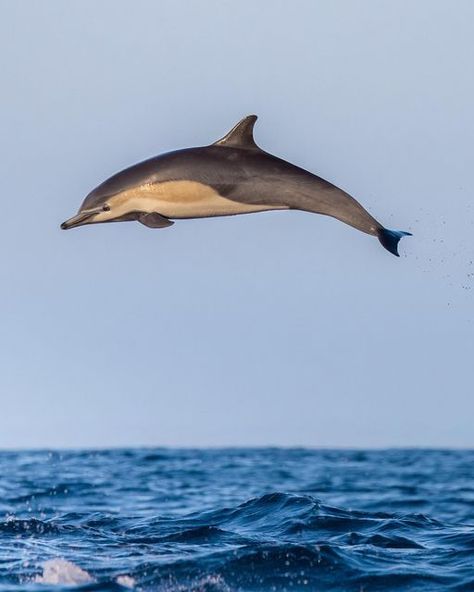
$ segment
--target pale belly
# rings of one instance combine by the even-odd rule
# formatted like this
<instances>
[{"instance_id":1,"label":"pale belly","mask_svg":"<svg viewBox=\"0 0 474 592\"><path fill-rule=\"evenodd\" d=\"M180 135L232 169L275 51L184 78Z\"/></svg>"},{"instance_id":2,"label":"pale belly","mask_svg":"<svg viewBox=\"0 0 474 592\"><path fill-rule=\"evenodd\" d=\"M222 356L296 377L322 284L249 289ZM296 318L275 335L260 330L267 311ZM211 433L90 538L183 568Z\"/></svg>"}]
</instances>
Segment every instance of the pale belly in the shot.
<instances>
[{"instance_id":1,"label":"pale belly","mask_svg":"<svg viewBox=\"0 0 474 592\"><path fill-rule=\"evenodd\" d=\"M195 218L241 214L279 209L286 209L285 206L267 204L263 205L240 203L222 196L210 186L192 181L170 181L162 183L146 185L126 191L112 198L110 202L115 216L122 213L126 213L134 210L142 212L155 212L172 219L187 218Z\"/></svg>"}]
</instances>

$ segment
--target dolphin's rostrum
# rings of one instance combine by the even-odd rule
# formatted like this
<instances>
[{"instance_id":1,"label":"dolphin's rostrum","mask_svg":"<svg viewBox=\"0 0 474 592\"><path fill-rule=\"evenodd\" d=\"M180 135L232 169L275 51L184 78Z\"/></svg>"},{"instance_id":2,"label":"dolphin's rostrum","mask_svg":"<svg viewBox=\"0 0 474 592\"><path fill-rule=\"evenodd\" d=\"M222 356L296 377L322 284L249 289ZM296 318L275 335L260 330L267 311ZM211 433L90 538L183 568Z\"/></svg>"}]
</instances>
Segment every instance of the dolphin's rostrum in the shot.
<instances>
[{"instance_id":1,"label":"dolphin's rostrum","mask_svg":"<svg viewBox=\"0 0 474 592\"><path fill-rule=\"evenodd\" d=\"M332 216L361 231L378 237L382 245L393 254L398 256L398 243L401 237L410 233L386 229L374 218L349 194L319 177L260 149L254 141L253 130L257 117L252 115L244 118L223 138L208 146L178 150L152 158L119 172L94 189L85 199L78 214L60 225L64 229L94 223L136 220L149 227L160 228L173 225L172 219L181 219L231 215L279 209L294 209Z\"/></svg>"}]
</instances>

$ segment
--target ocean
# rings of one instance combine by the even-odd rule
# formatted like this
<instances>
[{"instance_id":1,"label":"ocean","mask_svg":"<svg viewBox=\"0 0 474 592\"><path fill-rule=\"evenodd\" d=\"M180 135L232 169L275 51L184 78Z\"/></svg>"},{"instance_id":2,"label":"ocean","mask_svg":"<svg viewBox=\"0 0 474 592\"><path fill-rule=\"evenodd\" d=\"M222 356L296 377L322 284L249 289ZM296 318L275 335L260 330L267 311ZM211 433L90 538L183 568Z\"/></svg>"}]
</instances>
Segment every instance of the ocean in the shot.
<instances>
[{"instance_id":1,"label":"ocean","mask_svg":"<svg viewBox=\"0 0 474 592\"><path fill-rule=\"evenodd\" d=\"M428 450L391 450L369 451L262 448L258 449L121 449L90 451L30 451L0 452L0 591L36 590L126 591L130 590L182 592L285 591L463 591L474 590L474 451Z\"/></svg>"}]
</instances>

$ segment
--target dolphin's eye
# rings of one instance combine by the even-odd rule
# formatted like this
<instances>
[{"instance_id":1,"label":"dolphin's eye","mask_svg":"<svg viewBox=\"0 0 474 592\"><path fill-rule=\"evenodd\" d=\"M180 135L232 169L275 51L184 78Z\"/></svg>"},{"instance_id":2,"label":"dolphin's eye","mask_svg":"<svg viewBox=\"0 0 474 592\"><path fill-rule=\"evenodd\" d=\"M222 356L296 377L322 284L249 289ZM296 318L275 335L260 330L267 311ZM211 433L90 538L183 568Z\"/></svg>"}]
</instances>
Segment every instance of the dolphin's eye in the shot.
<instances>
[{"instance_id":1,"label":"dolphin's eye","mask_svg":"<svg viewBox=\"0 0 474 592\"><path fill-rule=\"evenodd\" d=\"M103 204L102 210L105 211L110 211L110 209L111 209L109 205L105 204L104 206Z\"/></svg>"}]
</instances>

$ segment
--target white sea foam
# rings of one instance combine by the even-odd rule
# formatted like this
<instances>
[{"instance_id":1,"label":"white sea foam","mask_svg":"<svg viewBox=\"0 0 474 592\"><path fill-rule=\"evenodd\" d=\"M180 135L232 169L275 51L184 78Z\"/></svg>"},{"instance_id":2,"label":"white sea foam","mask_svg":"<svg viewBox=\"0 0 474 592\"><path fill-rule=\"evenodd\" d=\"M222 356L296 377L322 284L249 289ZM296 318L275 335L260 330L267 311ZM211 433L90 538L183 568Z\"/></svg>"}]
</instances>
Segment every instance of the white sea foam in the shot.
<instances>
[{"instance_id":1,"label":"white sea foam","mask_svg":"<svg viewBox=\"0 0 474 592\"><path fill-rule=\"evenodd\" d=\"M73 563L63 559L53 559L46 561L43 565L43 574L35 577L33 581L36 583L47 584L58 584L62 585L69 584L75 585L89 583L95 581L89 573Z\"/></svg>"},{"instance_id":2,"label":"white sea foam","mask_svg":"<svg viewBox=\"0 0 474 592\"><path fill-rule=\"evenodd\" d=\"M116 578L116 582L120 585L124 587L130 588L134 588L136 583L134 579L130 576L126 575L121 575Z\"/></svg>"}]
</instances>

